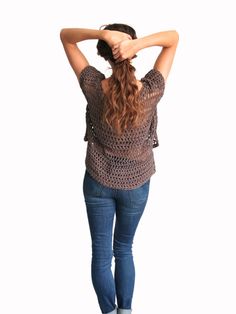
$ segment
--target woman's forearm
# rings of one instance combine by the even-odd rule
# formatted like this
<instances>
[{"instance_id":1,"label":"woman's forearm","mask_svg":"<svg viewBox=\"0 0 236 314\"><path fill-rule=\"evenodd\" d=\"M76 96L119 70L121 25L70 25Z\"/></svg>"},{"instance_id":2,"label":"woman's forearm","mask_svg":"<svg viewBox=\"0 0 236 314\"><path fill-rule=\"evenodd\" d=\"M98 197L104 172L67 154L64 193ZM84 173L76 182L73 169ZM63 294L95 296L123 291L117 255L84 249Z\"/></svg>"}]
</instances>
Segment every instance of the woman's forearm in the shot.
<instances>
[{"instance_id":1,"label":"woman's forearm","mask_svg":"<svg viewBox=\"0 0 236 314\"><path fill-rule=\"evenodd\" d=\"M60 37L61 39L73 44L84 40L91 39L98 39L105 40L106 34L106 30L87 29L85 28L62 28L60 32Z\"/></svg>"},{"instance_id":2,"label":"woman's forearm","mask_svg":"<svg viewBox=\"0 0 236 314\"><path fill-rule=\"evenodd\" d=\"M169 31L164 31L156 33L143 37L137 39L136 41L137 49L140 50L148 47L155 46L169 47L177 43L179 38L177 31L173 30Z\"/></svg>"}]
</instances>

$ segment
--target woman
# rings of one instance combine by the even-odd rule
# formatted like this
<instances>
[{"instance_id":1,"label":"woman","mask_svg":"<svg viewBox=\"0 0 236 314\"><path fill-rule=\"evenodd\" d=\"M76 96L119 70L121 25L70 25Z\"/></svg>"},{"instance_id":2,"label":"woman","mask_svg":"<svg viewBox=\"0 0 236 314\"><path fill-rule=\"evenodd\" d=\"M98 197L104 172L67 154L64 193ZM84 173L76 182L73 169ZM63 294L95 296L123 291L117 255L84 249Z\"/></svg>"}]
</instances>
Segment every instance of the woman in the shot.
<instances>
[{"instance_id":1,"label":"woman","mask_svg":"<svg viewBox=\"0 0 236 314\"><path fill-rule=\"evenodd\" d=\"M99 304L102 313L117 314L130 314L132 310L132 301L135 279L135 270L132 252L132 246L135 232L147 202L151 176L156 172L152 148L159 146L156 132L157 122L157 104L163 95L166 80L172 65L178 43L178 33L174 30L161 32L138 38L133 28L124 24L110 24L101 30L74 28L65 28L61 30L60 37L70 64L78 79L81 88L87 100L86 123L86 132L84 140L88 141L86 157L86 167L83 185L83 190L87 211L92 243L92 257L91 270L92 280ZM98 39L97 50L99 55L109 62L112 68L112 75L108 78L96 68L90 65L76 43L89 39ZM131 63L132 58L136 57L136 53L143 49L152 46L161 46L162 49L153 66L141 80L137 80L135 76L135 69ZM113 254L115 259L114 277L111 270L111 264ZM115 227L113 233L113 224L115 216Z\"/></svg>"}]
</instances>

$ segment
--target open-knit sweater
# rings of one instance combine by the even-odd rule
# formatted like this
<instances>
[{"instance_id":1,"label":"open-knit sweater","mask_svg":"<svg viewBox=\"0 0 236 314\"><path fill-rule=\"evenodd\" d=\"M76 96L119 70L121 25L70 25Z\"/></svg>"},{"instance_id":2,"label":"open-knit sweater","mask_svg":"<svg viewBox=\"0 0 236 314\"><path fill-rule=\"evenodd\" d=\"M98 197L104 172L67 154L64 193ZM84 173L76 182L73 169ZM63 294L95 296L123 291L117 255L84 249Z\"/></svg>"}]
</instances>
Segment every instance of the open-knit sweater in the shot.
<instances>
[{"instance_id":1,"label":"open-knit sweater","mask_svg":"<svg viewBox=\"0 0 236 314\"><path fill-rule=\"evenodd\" d=\"M86 133L83 140L88 141L85 161L86 169L93 178L103 185L115 189L124 189L124 190L137 188L144 184L156 172L153 149L159 145L157 134L157 104L163 95L165 87L165 81L160 71L156 69L152 69L141 79L142 87L139 93L140 100L145 103L145 118L141 126L134 128L129 128L120 136L106 124L101 122L101 115L103 111L104 101L106 96L102 88L101 81L105 79L105 75L91 65L87 65L82 71L79 78L79 83L83 93L87 101L86 114Z\"/></svg>"}]
</instances>

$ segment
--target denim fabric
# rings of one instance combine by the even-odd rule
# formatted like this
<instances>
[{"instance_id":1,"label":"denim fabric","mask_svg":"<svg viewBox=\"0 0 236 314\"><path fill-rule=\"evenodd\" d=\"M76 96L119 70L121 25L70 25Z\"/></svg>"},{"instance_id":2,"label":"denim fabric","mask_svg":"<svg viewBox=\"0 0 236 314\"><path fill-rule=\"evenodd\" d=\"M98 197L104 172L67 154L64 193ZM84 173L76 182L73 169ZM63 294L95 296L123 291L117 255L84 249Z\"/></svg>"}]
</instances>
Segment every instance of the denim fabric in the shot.
<instances>
[{"instance_id":1,"label":"denim fabric","mask_svg":"<svg viewBox=\"0 0 236 314\"><path fill-rule=\"evenodd\" d=\"M135 232L147 202L149 191L150 179L140 187L131 190L113 189L105 186L96 181L86 169L83 184L83 190L86 207L92 243L92 252L91 271L92 281L102 313L115 313L118 305L118 313L131 313L132 301L135 279L135 268L133 259L132 248ZM113 255L115 259L115 267L113 276L111 268ZM113 230L114 219L115 225Z\"/></svg>"}]
</instances>

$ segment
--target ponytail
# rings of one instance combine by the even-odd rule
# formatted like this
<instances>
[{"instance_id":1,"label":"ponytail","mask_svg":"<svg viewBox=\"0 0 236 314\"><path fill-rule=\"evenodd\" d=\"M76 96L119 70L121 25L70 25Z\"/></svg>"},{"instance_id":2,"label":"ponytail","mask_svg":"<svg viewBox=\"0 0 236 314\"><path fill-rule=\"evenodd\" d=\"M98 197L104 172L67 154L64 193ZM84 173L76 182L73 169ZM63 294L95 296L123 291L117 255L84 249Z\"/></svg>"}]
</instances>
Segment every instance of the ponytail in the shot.
<instances>
[{"instance_id":1,"label":"ponytail","mask_svg":"<svg viewBox=\"0 0 236 314\"><path fill-rule=\"evenodd\" d=\"M135 68L133 67L128 59L127 59L119 63L114 63L113 72L109 80L109 86L108 91L106 95L103 114L103 119L119 136L129 127L137 127L142 120L143 116L143 106L139 99L139 92L135 75Z\"/></svg>"}]
</instances>

